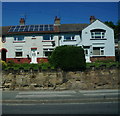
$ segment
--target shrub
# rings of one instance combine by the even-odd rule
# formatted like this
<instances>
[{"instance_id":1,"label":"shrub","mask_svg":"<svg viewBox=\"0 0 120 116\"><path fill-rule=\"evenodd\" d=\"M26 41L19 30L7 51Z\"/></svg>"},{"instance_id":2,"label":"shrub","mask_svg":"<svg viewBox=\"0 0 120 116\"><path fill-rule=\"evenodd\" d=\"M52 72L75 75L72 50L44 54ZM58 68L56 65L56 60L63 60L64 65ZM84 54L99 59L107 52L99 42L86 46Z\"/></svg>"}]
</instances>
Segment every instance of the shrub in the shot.
<instances>
[{"instance_id":1,"label":"shrub","mask_svg":"<svg viewBox=\"0 0 120 116\"><path fill-rule=\"evenodd\" d=\"M94 62L98 62L101 63L99 62L105 63L116 62L112 59L107 59L105 60L97 60Z\"/></svg>"},{"instance_id":2,"label":"shrub","mask_svg":"<svg viewBox=\"0 0 120 116\"><path fill-rule=\"evenodd\" d=\"M9 60L7 63L8 67L11 67L15 65L15 64L13 60Z\"/></svg>"},{"instance_id":3,"label":"shrub","mask_svg":"<svg viewBox=\"0 0 120 116\"><path fill-rule=\"evenodd\" d=\"M60 46L55 49L52 54L50 58L49 59L50 64L52 64L55 68L59 68L65 71L71 71L84 70L86 68L86 64L85 59L84 50L80 47L74 46L70 46L64 45L66 46Z\"/></svg>"},{"instance_id":4,"label":"shrub","mask_svg":"<svg viewBox=\"0 0 120 116\"><path fill-rule=\"evenodd\" d=\"M51 68L51 66L49 62L44 62L40 64L41 69L43 70L47 70Z\"/></svg>"},{"instance_id":5,"label":"shrub","mask_svg":"<svg viewBox=\"0 0 120 116\"><path fill-rule=\"evenodd\" d=\"M0 67L1 65L3 70L4 69L7 67L7 63L4 61L0 60Z\"/></svg>"}]
</instances>

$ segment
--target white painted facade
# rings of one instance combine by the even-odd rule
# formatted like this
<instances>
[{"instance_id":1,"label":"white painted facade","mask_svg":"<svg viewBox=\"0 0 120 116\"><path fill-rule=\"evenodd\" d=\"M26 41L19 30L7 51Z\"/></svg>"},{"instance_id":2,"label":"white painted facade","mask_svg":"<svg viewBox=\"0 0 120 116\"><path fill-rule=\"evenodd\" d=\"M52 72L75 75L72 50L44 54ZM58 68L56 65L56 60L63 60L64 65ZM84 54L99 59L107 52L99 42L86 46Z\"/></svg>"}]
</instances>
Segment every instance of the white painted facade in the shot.
<instances>
[{"instance_id":1,"label":"white painted facade","mask_svg":"<svg viewBox=\"0 0 120 116\"><path fill-rule=\"evenodd\" d=\"M96 21L89 25L89 26L82 30L82 32L81 36L79 35L75 35L75 39L74 40L76 41L64 41L64 36L62 36L62 38L60 42L61 45L73 45L82 46L84 48L85 52L86 63L87 62L91 62L90 59L90 57L97 56L95 57L110 56L115 56L115 46L114 37L114 33L113 29L112 29L100 21L98 20L96 20ZM105 30L105 33L104 38L100 38L92 39L91 30L96 30L94 29L98 30L97 29ZM103 50L104 53L102 54L97 55L93 54L93 48L100 48L101 52Z\"/></svg>"},{"instance_id":2,"label":"white painted facade","mask_svg":"<svg viewBox=\"0 0 120 116\"><path fill-rule=\"evenodd\" d=\"M13 58L26 58L26 60L29 56L30 60L30 63L38 63L37 58L46 58L46 52L49 52L54 50L57 46L68 45L82 46L84 48L85 52L86 63L87 62L91 62L91 57L103 57L101 56L110 57L115 56L115 52L114 35L114 30L109 27L105 25L105 24L98 20L96 20L81 31L81 35L78 31L78 33L71 32L67 33L55 33L49 34L47 35L53 36L48 40L44 40L43 36L45 35L43 34L32 34L34 33L24 35L24 33L21 35L12 35L6 36L6 42L2 44L4 44L3 49L4 47L7 51L6 54L6 58L10 59ZM103 32L101 32L101 38L92 38L92 33L94 37L94 31L91 30L103 30ZM21 36L22 40L20 41L16 40L18 36L20 37ZM68 36L70 37L67 41L66 36ZM18 52L18 55L16 55L16 52ZM99 36L99 32L98 35L96 36ZM95 55L96 54L98 55Z\"/></svg>"}]
</instances>

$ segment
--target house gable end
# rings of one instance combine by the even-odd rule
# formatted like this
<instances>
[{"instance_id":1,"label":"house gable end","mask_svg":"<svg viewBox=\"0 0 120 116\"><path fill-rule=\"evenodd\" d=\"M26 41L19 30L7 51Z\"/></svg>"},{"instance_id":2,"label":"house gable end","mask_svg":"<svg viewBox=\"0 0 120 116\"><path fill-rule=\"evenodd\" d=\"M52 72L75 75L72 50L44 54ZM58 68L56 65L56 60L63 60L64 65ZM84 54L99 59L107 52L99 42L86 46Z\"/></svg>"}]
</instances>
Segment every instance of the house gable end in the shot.
<instances>
[{"instance_id":1,"label":"house gable end","mask_svg":"<svg viewBox=\"0 0 120 116\"><path fill-rule=\"evenodd\" d=\"M113 32L113 29L101 21L97 19L97 20L90 24L85 28L82 30L82 31L90 27L91 26L93 26L93 28L95 24L101 25L103 27L104 25L104 27L112 30ZM98 29L97 28L99 29L99 26L98 28L96 25L94 29Z\"/></svg>"}]
</instances>

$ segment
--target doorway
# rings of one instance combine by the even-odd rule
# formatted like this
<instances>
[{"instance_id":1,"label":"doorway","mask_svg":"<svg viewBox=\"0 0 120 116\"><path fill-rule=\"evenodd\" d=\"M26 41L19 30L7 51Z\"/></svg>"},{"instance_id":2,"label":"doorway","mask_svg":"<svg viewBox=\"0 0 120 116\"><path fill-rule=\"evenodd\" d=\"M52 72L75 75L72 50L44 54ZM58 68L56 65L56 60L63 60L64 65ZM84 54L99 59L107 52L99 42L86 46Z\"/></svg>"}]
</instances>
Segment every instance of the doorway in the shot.
<instances>
[{"instance_id":1,"label":"doorway","mask_svg":"<svg viewBox=\"0 0 120 116\"><path fill-rule=\"evenodd\" d=\"M32 48L31 51L31 62L29 63L33 63L36 64L37 62L37 49L36 48Z\"/></svg>"},{"instance_id":2,"label":"doorway","mask_svg":"<svg viewBox=\"0 0 120 116\"><path fill-rule=\"evenodd\" d=\"M6 62L6 54L7 50L3 48L1 51L1 59Z\"/></svg>"}]
</instances>

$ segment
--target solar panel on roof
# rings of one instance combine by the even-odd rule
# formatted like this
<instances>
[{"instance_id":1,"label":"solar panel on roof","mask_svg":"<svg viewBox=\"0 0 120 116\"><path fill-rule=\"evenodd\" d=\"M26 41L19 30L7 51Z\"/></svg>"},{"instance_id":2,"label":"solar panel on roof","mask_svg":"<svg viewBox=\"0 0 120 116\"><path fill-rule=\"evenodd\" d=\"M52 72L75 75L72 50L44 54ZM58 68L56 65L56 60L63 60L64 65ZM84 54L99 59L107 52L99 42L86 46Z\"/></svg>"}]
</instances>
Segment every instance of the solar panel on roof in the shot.
<instances>
[{"instance_id":1,"label":"solar panel on roof","mask_svg":"<svg viewBox=\"0 0 120 116\"><path fill-rule=\"evenodd\" d=\"M53 31L54 30L53 25L27 25L25 26L12 26L9 30L8 32L23 32L36 31Z\"/></svg>"}]
</instances>

